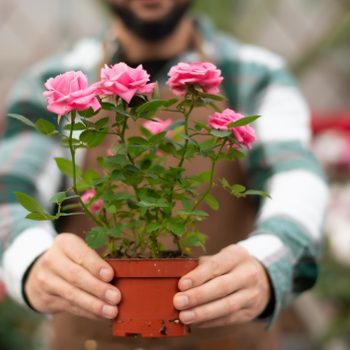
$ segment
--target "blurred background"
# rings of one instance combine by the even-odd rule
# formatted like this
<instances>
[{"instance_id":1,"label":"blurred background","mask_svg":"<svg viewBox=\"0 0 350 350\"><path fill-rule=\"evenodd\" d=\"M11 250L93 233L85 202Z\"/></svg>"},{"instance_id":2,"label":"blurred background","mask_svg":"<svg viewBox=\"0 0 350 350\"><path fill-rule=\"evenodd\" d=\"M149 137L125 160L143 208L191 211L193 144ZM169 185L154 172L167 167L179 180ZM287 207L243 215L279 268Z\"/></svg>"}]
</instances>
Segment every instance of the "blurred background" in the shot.
<instances>
[{"instance_id":1,"label":"blurred background","mask_svg":"<svg viewBox=\"0 0 350 350\"><path fill-rule=\"evenodd\" d=\"M288 315L282 315L283 349L350 350L350 59L350 0L219 0L197 0L197 10L211 17L218 27L230 33L241 41L259 45L271 50L285 57L298 80L312 110L312 125L314 133L314 148L329 176L332 193L331 205L326 220L327 243L324 248L320 279L315 289L298 300ZM15 81L31 64L48 55L68 48L79 38L101 33L107 25L105 17L98 0L30 0L0 0L0 111L4 109L8 93ZM41 349L46 330L38 318L31 314L25 313L9 301L0 281L0 350L25 349Z\"/></svg>"}]
</instances>

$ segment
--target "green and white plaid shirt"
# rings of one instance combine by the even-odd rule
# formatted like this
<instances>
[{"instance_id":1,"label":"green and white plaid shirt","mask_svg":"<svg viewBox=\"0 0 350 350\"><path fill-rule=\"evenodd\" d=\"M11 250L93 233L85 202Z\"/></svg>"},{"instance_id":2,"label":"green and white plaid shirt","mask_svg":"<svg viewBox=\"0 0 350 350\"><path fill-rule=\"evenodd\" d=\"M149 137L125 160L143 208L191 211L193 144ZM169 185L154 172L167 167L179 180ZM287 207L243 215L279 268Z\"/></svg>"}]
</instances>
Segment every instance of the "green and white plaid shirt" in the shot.
<instances>
[{"instance_id":1,"label":"green and white plaid shirt","mask_svg":"<svg viewBox=\"0 0 350 350\"><path fill-rule=\"evenodd\" d=\"M283 60L270 52L253 46L244 45L221 33L216 33L207 21L199 21L199 27L204 41L203 46L205 53L222 71L224 77L223 88L232 108L244 114L259 114L263 116L255 122L257 141L245 164L246 175L252 188L264 189L271 194L272 200L263 201L260 208L255 231L245 240L239 243L264 264L269 274L274 290L276 302L270 321L299 294L313 286L319 273L317 265L322 237L322 224L328 196L328 190L322 171L310 150L309 111L292 78L287 71ZM44 137L13 119L8 119L0 147L0 255L2 262L3 277L9 294L20 303L24 304L21 288L23 275L34 259L51 245L56 233L51 223L25 220L26 211L17 202L13 192L22 191L36 197L45 204L53 193L59 190L62 180L53 162L53 156L63 155L63 151L57 140ZM88 74L91 83L95 80L105 53L104 41L97 39L87 39L80 42L69 52L39 63L30 70L16 85L9 101L6 113L18 113L32 119L47 118L52 120L53 115L48 112L43 97L44 82L50 77L68 70L81 70ZM200 59L197 52L190 51L185 53L176 61L194 61Z\"/></svg>"}]
</instances>

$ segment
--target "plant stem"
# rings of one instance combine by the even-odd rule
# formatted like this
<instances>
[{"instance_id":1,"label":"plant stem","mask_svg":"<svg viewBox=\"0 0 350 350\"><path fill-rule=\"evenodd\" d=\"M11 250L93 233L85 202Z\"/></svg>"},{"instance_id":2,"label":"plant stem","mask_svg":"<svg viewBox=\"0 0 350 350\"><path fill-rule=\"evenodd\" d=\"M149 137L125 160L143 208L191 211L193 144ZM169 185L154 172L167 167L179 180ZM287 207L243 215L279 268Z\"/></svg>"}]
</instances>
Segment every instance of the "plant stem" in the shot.
<instances>
[{"instance_id":1,"label":"plant stem","mask_svg":"<svg viewBox=\"0 0 350 350\"><path fill-rule=\"evenodd\" d=\"M187 151L189 140L188 141L189 133L189 129L188 124L190 115L194 107L194 102L192 98L192 103L189 109L185 115L185 120L184 127L186 138L184 146L183 153L179 162L178 167L181 168L184 162L186 153Z\"/></svg>"},{"instance_id":2,"label":"plant stem","mask_svg":"<svg viewBox=\"0 0 350 350\"><path fill-rule=\"evenodd\" d=\"M189 118L191 114L194 107L194 103L193 96L192 97L191 104L189 109L188 110L185 114L185 118L184 129L186 137L182 155L180 160L178 164L178 168L182 167L185 160L185 158L188 146L189 140L188 142L189 132ZM173 203L173 197L175 185L175 183L174 183L171 188L169 196L170 211L169 215L171 215L173 208L172 201ZM179 237L177 236L178 235L172 234L175 244L176 244L179 251L182 252L182 250Z\"/></svg>"},{"instance_id":3,"label":"plant stem","mask_svg":"<svg viewBox=\"0 0 350 350\"><path fill-rule=\"evenodd\" d=\"M211 191L213 187L214 183L214 181L215 167L221 152L226 142L225 140L224 140L219 149L218 153L217 153L215 158L213 159L211 164L210 175L209 184L207 189L198 200L191 210L191 212L195 211L205 198ZM189 217L185 220L184 225L186 225L189 219Z\"/></svg>"},{"instance_id":4,"label":"plant stem","mask_svg":"<svg viewBox=\"0 0 350 350\"><path fill-rule=\"evenodd\" d=\"M177 167L181 168L184 162L186 153L187 152L189 132L189 126L188 124L190 115L194 107L194 101L192 97L191 103L192 102L189 109L185 114L185 120L184 127L186 138L182 155ZM169 196L170 210L170 214L171 214L173 207L172 209L172 205L174 190L175 184L175 182L171 188ZM174 235L174 237L176 241L176 237Z\"/></svg>"},{"instance_id":5,"label":"plant stem","mask_svg":"<svg viewBox=\"0 0 350 350\"><path fill-rule=\"evenodd\" d=\"M68 142L71 157L72 165L72 170L73 184L72 188L74 193L78 196L79 200L79 202L85 213L97 224L102 226L106 226L98 220L88 208L82 200L78 192L77 185L76 164L75 153L76 155L75 149L73 143L73 136L75 123L76 115L76 111L72 111L71 116L70 130Z\"/></svg>"},{"instance_id":6,"label":"plant stem","mask_svg":"<svg viewBox=\"0 0 350 350\"><path fill-rule=\"evenodd\" d=\"M76 111L72 111L71 116L71 121L69 139L68 141L70 152L72 162L73 172L73 190L76 195L77 193L77 188L76 169L75 150L73 143L73 135L75 123L76 113Z\"/></svg>"},{"instance_id":7,"label":"plant stem","mask_svg":"<svg viewBox=\"0 0 350 350\"><path fill-rule=\"evenodd\" d=\"M120 140L121 144L125 145L126 144L125 139L125 133L128 125L127 122L127 116L123 115L124 120L123 120L121 132L117 133L120 138ZM131 163L131 164L135 166L135 162L127 149L127 157ZM140 200L139 198L137 186L133 185L132 185L135 195L138 201ZM125 102L123 100L122 102L122 106L124 111L126 110L127 106ZM116 112L116 121L117 123L118 112ZM118 99L117 98L116 103L118 103Z\"/></svg>"}]
</instances>

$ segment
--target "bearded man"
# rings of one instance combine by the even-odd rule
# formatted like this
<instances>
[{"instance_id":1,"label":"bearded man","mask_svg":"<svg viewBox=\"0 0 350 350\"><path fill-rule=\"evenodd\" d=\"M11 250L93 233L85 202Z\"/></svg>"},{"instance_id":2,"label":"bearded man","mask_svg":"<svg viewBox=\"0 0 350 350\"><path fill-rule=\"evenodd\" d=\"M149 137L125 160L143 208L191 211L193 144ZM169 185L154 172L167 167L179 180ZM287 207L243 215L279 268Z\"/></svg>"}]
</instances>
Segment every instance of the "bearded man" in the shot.
<instances>
[{"instance_id":1,"label":"bearded man","mask_svg":"<svg viewBox=\"0 0 350 350\"><path fill-rule=\"evenodd\" d=\"M91 39L80 41L72 51L38 64L17 84L8 104L7 113L20 113L33 120L52 116L46 109L42 94L43 84L48 77L70 70L84 70L92 80L97 80L96 73L103 63L113 64L122 61L134 67L142 63L153 79L164 83L169 67L180 61L212 61L220 68L225 79L222 88L230 106L241 113L263 115L255 124L258 140L246 161L241 164L227 164L218 170L220 176L249 183L253 187L267 190L273 199L256 202L245 200L238 201L216 192L222 207L218 213L212 213L202 228L209 236L208 255L200 258L199 266L179 281L179 292L174 298L174 305L180 312L179 317L182 322L193 326L193 334L185 339L151 340L113 338L106 322L116 317L122 296L118 289L109 284L113 277L112 268L79 237L90 225L89 220L73 218L57 226L26 220L24 211L14 198L13 192L20 190L47 201L60 187L62 180L48 159L63 153L56 140L44 138L13 120L9 120L0 149L0 159L5 161L1 174L1 213L0 234L5 237L1 252L5 280L9 294L17 301L43 314L53 315L52 325L54 329L51 350L104 349L183 349L278 349L276 332L266 332L266 324L272 328L277 315L297 296L314 285L317 275L317 260L322 233L321 228L328 192L320 167L308 148L310 140L309 112L282 59L262 49L246 45L215 31L208 21L190 15L191 0L105 0L105 4L113 15L112 30L102 39ZM84 156L81 162L84 167L95 167L91 160L107 151L110 139ZM201 164L194 162L192 171L200 169Z\"/></svg>"}]
</instances>

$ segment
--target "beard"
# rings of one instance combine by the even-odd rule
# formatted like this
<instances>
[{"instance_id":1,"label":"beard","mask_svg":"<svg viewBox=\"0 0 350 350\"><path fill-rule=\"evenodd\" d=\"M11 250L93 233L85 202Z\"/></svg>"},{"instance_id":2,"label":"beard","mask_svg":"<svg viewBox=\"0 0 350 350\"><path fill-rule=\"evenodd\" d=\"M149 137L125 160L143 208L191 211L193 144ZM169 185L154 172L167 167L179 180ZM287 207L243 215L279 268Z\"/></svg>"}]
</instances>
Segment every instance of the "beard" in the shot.
<instances>
[{"instance_id":1,"label":"beard","mask_svg":"<svg viewBox=\"0 0 350 350\"><path fill-rule=\"evenodd\" d=\"M161 41L170 35L176 28L178 24L188 11L192 4L193 0L189 0L177 5L164 17L158 20L152 21L148 21L141 19L126 7L107 1L108 8L111 10L112 14L118 17L126 28L135 35L146 42L157 42Z\"/></svg>"}]
</instances>

